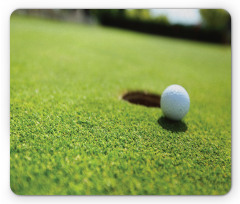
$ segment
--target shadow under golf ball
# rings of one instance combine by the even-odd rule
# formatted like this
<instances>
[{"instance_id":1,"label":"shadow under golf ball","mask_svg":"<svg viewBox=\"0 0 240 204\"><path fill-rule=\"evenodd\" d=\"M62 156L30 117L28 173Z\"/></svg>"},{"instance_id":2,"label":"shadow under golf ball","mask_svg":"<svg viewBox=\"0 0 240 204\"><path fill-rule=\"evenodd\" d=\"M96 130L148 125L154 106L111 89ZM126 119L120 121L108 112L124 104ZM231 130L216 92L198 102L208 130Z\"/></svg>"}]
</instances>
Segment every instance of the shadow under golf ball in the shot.
<instances>
[{"instance_id":1,"label":"shadow under golf ball","mask_svg":"<svg viewBox=\"0 0 240 204\"><path fill-rule=\"evenodd\" d=\"M182 121L176 121L170 120L165 117L164 118L163 116L158 119L158 124L164 129L174 132L185 132L187 129L187 125Z\"/></svg>"}]
</instances>

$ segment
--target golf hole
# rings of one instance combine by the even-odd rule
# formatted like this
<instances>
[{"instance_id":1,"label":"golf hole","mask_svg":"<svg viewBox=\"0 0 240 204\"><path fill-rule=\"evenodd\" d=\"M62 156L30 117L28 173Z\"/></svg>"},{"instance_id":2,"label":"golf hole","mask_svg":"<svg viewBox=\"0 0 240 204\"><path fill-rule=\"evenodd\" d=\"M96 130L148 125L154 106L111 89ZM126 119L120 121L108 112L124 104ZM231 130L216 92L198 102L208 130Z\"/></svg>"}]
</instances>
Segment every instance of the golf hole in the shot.
<instances>
[{"instance_id":1,"label":"golf hole","mask_svg":"<svg viewBox=\"0 0 240 204\"><path fill-rule=\"evenodd\" d=\"M160 108L160 95L150 93L142 91L132 91L125 93L122 97L122 99L128 101L128 102L133 104L142 105L148 107L155 107Z\"/></svg>"}]
</instances>

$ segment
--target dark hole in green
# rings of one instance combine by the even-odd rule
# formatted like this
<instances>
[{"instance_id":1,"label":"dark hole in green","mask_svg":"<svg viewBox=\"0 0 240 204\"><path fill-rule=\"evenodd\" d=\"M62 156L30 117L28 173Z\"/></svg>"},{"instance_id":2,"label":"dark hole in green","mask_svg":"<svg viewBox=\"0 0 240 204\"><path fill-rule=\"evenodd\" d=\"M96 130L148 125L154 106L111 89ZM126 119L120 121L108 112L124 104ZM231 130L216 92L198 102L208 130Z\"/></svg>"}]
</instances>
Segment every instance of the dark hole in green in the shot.
<instances>
[{"instance_id":1,"label":"dark hole in green","mask_svg":"<svg viewBox=\"0 0 240 204\"><path fill-rule=\"evenodd\" d=\"M146 92L140 91L133 91L125 93L122 97L122 99L127 101L133 104L142 105L148 107L155 107L160 108L160 100L161 96L159 95Z\"/></svg>"}]
</instances>

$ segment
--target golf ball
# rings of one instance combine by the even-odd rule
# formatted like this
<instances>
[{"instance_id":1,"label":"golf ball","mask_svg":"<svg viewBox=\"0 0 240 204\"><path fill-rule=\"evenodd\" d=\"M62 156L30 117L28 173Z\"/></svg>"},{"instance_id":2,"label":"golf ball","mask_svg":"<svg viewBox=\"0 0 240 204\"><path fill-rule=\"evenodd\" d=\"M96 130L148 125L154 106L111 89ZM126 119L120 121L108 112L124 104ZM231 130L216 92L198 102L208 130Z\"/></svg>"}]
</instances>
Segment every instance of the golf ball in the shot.
<instances>
[{"instance_id":1,"label":"golf ball","mask_svg":"<svg viewBox=\"0 0 240 204\"><path fill-rule=\"evenodd\" d=\"M189 96L187 92L182 86L173 84L167 87L164 91L161 96L160 102L162 111L165 116L166 117L172 120L180 120L188 113L190 105L190 100Z\"/></svg>"}]
</instances>

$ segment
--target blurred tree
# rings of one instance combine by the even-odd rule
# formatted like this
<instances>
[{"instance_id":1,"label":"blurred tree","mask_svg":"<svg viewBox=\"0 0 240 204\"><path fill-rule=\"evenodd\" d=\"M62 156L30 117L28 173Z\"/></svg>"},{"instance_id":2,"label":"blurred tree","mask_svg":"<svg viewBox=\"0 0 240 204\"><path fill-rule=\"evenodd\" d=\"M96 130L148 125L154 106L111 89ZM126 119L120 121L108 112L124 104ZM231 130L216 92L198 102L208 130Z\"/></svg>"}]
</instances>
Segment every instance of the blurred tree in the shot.
<instances>
[{"instance_id":1,"label":"blurred tree","mask_svg":"<svg viewBox=\"0 0 240 204\"><path fill-rule=\"evenodd\" d=\"M128 18L135 19L141 21L150 21L162 24L169 24L168 18L166 16L162 15L155 17L152 16L149 9L129 9L127 10L126 11L126 15Z\"/></svg>"},{"instance_id":2,"label":"blurred tree","mask_svg":"<svg viewBox=\"0 0 240 204\"><path fill-rule=\"evenodd\" d=\"M231 23L231 18L228 12L222 9L200 9L200 13L203 20L203 26L208 27L206 28L219 29L228 29Z\"/></svg>"},{"instance_id":3,"label":"blurred tree","mask_svg":"<svg viewBox=\"0 0 240 204\"><path fill-rule=\"evenodd\" d=\"M151 15L150 14L149 9L129 9L125 11L127 12L126 13L127 17L134 19L143 20L149 20L151 19Z\"/></svg>"},{"instance_id":4,"label":"blurred tree","mask_svg":"<svg viewBox=\"0 0 240 204\"><path fill-rule=\"evenodd\" d=\"M154 20L155 21L158 23L165 24L169 24L169 21L167 17L163 15L162 15L155 17Z\"/></svg>"},{"instance_id":5,"label":"blurred tree","mask_svg":"<svg viewBox=\"0 0 240 204\"><path fill-rule=\"evenodd\" d=\"M125 9L91 9L90 11L89 9L89 14L93 16L99 21L101 22L102 19L110 18L111 20L111 18L120 19L124 19L125 17Z\"/></svg>"}]
</instances>

